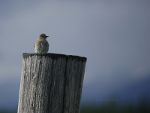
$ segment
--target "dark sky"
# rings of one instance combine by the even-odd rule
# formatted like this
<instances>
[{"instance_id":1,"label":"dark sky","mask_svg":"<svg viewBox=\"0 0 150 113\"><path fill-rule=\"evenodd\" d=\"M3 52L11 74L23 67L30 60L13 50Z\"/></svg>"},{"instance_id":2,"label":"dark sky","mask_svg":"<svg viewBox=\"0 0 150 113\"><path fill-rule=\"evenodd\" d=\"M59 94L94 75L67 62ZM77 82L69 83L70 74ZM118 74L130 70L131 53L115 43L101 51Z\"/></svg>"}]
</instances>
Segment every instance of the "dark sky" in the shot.
<instances>
[{"instance_id":1,"label":"dark sky","mask_svg":"<svg viewBox=\"0 0 150 113\"><path fill-rule=\"evenodd\" d=\"M50 48L49 52L61 53L84 56L88 57L84 85L84 95L89 98L92 94L100 100L104 95L108 95L114 92L119 88L147 78L150 74L150 26L150 2L147 0L104 0L83 0L77 1L73 0L53 1L44 0L42 1L38 0L28 1L30 0L22 1L16 0L12 1L8 0L2 0L0 3L0 51L0 83L6 83L12 80L20 80L21 68L22 52L33 52L33 46L36 39L41 32L51 36L48 40L50 44Z\"/></svg>"}]
</instances>

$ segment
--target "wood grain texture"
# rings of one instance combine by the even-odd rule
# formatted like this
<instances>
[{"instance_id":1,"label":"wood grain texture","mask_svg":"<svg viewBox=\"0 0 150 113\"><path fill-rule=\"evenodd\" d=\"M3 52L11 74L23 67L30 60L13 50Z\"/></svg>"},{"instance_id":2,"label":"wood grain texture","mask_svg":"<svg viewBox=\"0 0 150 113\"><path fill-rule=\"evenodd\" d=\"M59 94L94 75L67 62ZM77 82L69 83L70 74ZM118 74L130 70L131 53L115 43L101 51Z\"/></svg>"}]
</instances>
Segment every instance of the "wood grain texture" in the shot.
<instances>
[{"instance_id":1,"label":"wood grain texture","mask_svg":"<svg viewBox=\"0 0 150 113\"><path fill-rule=\"evenodd\" d=\"M80 101L83 81L85 68L86 58L77 56L58 54L34 54L24 53L23 56L22 72L20 84L19 98L18 109L18 113L79 113L80 105Z\"/></svg>"}]
</instances>

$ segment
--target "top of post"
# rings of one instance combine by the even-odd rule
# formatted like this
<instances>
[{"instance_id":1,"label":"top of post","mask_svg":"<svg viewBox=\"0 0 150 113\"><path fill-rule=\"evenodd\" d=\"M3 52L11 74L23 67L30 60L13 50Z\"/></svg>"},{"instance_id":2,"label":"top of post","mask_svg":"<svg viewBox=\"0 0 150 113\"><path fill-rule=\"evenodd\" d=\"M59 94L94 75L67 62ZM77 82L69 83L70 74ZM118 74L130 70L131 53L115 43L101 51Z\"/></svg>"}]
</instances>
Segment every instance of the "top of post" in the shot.
<instances>
[{"instance_id":1,"label":"top of post","mask_svg":"<svg viewBox=\"0 0 150 113\"><path fill-rule=\"evenodd\" d=\"M34 53L23 53L23 58L25 58L33 56L39 56L43 57L41 56L46 57L57 58L62 57L69 58L78 59L84 61L88 60L86 59L88 58L74 55L67 55L63 54L51 53L42 54Z\"/></svg>"}]
</instances>

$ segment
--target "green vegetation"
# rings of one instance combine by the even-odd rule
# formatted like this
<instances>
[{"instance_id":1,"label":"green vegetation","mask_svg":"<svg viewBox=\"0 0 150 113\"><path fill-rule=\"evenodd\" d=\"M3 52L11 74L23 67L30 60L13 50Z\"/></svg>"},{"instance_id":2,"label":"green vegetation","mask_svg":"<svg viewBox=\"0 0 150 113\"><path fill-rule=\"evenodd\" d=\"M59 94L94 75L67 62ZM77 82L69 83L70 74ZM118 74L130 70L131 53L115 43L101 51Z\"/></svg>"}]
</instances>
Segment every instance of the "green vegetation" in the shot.
<instances>
[{"instance_id":1,"label":"green vegetation","mask_svg":"<svg viewBox=\"0 0 150 113\"><path fill-rule=\"evenodd\" d=\"M94 107L89 106L83 107L81 109L81 113L150 113L150 104L146 102L143 102L136 105L129 104L127 105L119 105L114 102L110 102L105 104L104 104L100 106Z\"/></svg>"},{"instance_id":2,"label":"green vegetation","mask_svg":"<svg viewBox=\"0 0 150 113\"><path fill-rule=\"evenodd\" d=\"M108 102L102 105L91 107L93 106L87 106L81 107L81 112L79 113L150 113L150 103L149 103L145 101L141 101L139 104L135 105L130 104L126 105L122 105L116 104L116 103L112 101L113 102ZM5 110L0 110L0 113L17 113L16 110L12 111L6 111L8 110L3 111Z\"/></svg>"},{"instance_id":3,"label":"green vegetation","mask_svg":"<svg viewBox=\"0 0 150 113\"><path fill-rule=\"evenodd\" d=\"M150 108L147 107L146 109L144 106L139 108L138 107L134 107L130 105L122 107L114 107L110 106L100 107L102 106L98 107L84 107L81 109L81 113L150 113Z\"/></svg>"},{"instance_id":4,"label":"green vegetation","mask_svg":"<svg viewBox=\"0 0 150 113\"><path fill-rule=\"evenodd\" d=\"M12 111L6 110L0 110L0 113L18 113L14 110Z\"/></svg>"}]
</instances>

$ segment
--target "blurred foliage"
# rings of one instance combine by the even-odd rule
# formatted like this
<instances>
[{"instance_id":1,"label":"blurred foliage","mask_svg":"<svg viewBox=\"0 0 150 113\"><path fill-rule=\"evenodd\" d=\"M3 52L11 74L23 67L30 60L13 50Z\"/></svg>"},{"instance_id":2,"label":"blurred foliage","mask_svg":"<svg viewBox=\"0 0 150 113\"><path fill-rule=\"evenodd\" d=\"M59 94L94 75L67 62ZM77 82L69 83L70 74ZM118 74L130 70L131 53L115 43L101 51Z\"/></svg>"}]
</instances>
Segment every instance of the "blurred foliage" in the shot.
<instances>
[{"instance_id":1,"label":"blurred foliage","mask_svg":"<svg viewBox=\"0 0 150 113\"><path fill-rule=\"evenodd\" d=\"M12 111L8 110L0 110L0 113L17 113L16 110L10 110Z\"/></svg>"},{"instance_id":2,"label":"blurred foliage","mask_svg":"<svg viewBox=\"0 0 150 113\"><path fill-rule=\"evenodd\" d=\"M139 104L135 105L132 104L120 105L115 102L111 101L112 102L108 102L102 105L94 107L89 106L85 106L81 108L81 113L150 113L150 102L144 101L142 100Z\"/></svg>"},{"instance_id":3,"label":"blurred foliage","mask_svg":"<svg viewBox=\"0 0 150 113\"><path fill-rule=\"evenodd\" d=\"M135 105L131 104L122 105L118 104L117 103L113 101L107 102L101 105L97 106L82 106L81 108L81 112L79 113L150 113L150 102L147 102L147 100L141 100L140 103ZM4 110L0 110L0 113L17 113L17 111L16 110L12 111Z\"/></svg>"}]
</instances>

